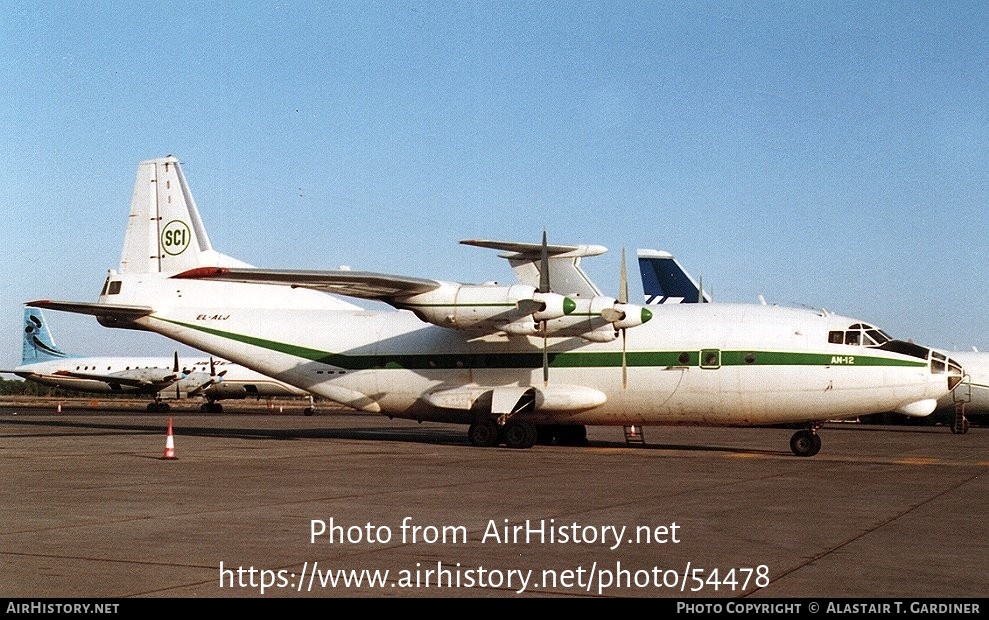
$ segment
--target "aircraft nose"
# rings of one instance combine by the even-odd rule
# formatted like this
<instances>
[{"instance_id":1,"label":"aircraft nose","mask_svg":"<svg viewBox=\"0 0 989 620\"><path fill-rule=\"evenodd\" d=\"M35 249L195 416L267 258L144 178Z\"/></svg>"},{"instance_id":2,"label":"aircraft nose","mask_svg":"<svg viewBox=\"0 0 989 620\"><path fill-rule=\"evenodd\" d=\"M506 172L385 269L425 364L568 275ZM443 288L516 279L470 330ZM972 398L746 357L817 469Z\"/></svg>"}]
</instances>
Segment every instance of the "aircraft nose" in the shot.
<instances>
[{"instance_id":1,"label":"aircraft nose","mask_svg":"<svg viewBox=\"0 0 989 620\"><path fill-rule=\"evenodd\" d=\"M948 367L947 374L948 372L948 382L949 392L955 389L963 379L965 375L963 367L953 359L949 358L947 361Z\"/></svg>"},{"instance_id":2,"label":"aircraft nose","mask_svg":"<svg viewBox=\"0 0 989 620\"><path fill-rule=\"evenodd\" d=\"M935 374L945 374L947 378L948 391L953 391L964 378L964 370L960 363L953 359L937 351L931 350L931 372Z\"/></svg>"}]
</instances>

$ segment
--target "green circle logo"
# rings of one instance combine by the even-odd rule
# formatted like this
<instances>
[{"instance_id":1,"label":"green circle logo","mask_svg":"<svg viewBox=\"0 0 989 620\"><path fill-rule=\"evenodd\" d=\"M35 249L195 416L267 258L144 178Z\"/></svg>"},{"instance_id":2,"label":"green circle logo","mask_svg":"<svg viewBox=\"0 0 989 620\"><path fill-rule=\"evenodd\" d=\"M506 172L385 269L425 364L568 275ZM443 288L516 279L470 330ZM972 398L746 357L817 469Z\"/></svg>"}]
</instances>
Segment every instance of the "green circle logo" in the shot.
<instances>
[{"instance_id":1,"label":"green circle logo","mask_svg":"<svg viewBox=\"0 0 989 620\"><path fill-rule=\"evenodd\" d=\"M183 222L179 220L173 220L166 225L161 234L160 242L164 252L173 256L179 255L187 249L191 241L191 233L189 227Z\"/></svg>"}]
</instances>

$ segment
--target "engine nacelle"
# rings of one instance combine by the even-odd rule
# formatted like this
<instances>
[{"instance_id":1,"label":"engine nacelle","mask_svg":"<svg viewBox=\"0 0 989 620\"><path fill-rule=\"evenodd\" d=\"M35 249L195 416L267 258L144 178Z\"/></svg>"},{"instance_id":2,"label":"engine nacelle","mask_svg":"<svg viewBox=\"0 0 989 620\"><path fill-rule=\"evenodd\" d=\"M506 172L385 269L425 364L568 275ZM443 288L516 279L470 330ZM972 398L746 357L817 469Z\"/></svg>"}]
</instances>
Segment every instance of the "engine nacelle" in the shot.
<instances>
[{"instance_id":1,"label":"engine nacelle","mask_svg":"<svg viewBox=\"0 0 989 620\"><path fill-rule=\"evenodd\" d=\"M546 321L561 318L573 312L577 307L575 302L571 299L565 296L550 292L548 293L537 293L532 296L533 301L542 304L542 309L532 313L532 318L537 321Z\"/></svg>"},{"instance_id":2,"label":"engine nacelle","mask_svg":"<svg viewBox=\"0 0 989 620\"><path fill-rule=\"evenodd\" d=\"M652 312L646 307L634 304L621 304L614 297L596 296L591 298L578 298L573 300L575 308L564 317L551 321L547 325L547 333L554 336L576 336L592 342L611 342L617 338L620 330L641 325L652 319Z\"/></svg>"},{"instance_id":3,"label":"engine nacelle","mask_svg":"<svg viewBox=\"0 0 989 620\"><path fill-rule=\"evenodd\" d=\"M216 400L245 399L249 397L257 397L257 389L251 390L247 386L242 384L218 383L214 383L203 389L203 395Z\"/></svg>"},{"instance_id":4,"label":"engine nacelle","mask_svg":"<svg viewBox=\"0 0 989 620\"><path fill-rule=\"evenodd\" d=\"M603 296L596 296L591 298L577 298L573 300L575 306L574 310L565 316L547 323L547 333L554 336L574 336L597 342L609 342L615 339L617 335L613 324L602 317L602 312L614 306L616 302L614 298Z\"/></svg>"},{"instance_id":5,"label":"engine nacelle","mask_svg":"<svg viewBox=\"0 0 989 620\"><path fill-rule=\"evenodd\" d=\"M440 326L463 330L490 329L504 330L510 333L530 335L538 332L538 323L564 317L576 308L574 301L564 296L553 293L539 293L534 287L526 285L499 286L490 284L474 285L464 285L453 283L444 283L440 288L404 299L395 305L413 311L421 320Z\"/></svg>"},{"instance_id":6,"label":"engine nacelle","mask_svg":"<svg viewBox=\"0 0 989 620\"><path fill-rule=\"evenodd\" d=\"M582 332L579 336L586 340L594 342L611 342L618 338L619 331L609 324L593 330Z\"/></svg>"},{"instance_id":7,"label":"engine nacelle","mask_svg":"<svg viewBox=\"0 0 989 620\"><path fill-rule=\"evenodd\" d=\"M652 312L647 308L643 306L632 304L624 304L618 303L612 308L620 314L617 320L613 321L612 324L616 329L624 329L639 326L649 321L652 317Z\"/></svg>"}]
</instances>

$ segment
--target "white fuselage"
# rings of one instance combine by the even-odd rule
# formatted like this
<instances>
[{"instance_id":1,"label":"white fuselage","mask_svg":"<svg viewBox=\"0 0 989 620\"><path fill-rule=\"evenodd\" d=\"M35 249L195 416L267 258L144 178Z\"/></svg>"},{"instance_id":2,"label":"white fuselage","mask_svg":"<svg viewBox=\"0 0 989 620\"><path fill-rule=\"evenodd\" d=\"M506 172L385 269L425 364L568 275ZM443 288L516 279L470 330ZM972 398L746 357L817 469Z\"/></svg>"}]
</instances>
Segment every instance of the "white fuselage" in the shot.
<instances>
[{"instance_id":1,"label":"white fuselage","mask_svg":"<svg viewBox=\"0 0 989 620\"><path fill-rule=\"evenodd\" d=\"M535 410L525 413L533 423L634 424L766 425L818 421L892 410L940 398L949 392L945 375L932 373L928 360L868 347L828 343L829 331L846 329L855 319L805 310L751 304L682 304L655 307L651 322L632 328L613 342L590 342L579 337L547 338L549 379L543 383L543 338L473 333L424 323L407 311L367 311L319 292L280 286L147 278L117 276L122 282L119 293L100 297L107 304L142 304L153 298L155 312L131 325L156 332L319 395L362 410L415 419L470 422L475 405L530 386L539 393Z\"/></svg>"},{"instance_id":2,"label":"white fuselage","mask_svg":"<svg viewBox=\"0 0 989 620\"><path fill-rule=\"evenodd\" d=\"M181 360L181 369L188 372L188 378L180 378L163 386L161 378L174 375L174 358L140 357L68 357L64 359L25 364L14 369L13 373L23 378L42 384L69 390L94 393L159 394L164 398L184 398L201 386L211 376L211 359ZM225 398L297 396L304 396L308 393L291 385L276 381L257 372L224 360L212 360L212 372L223 373L222 378L205 389L203 396L220 399ZM131 381L141 379L148 382L142 386L113 381L114 376ZM101 375L105 379L85 378L69 374Z\"/></svg>"},{"instance_id":3,"label":"white fuselage","mask_svg":"<svg viewBox=\"0 0 989 620\"><path fill-rule=\"evenodd\" d=\"M945 352L953 359L960 363L965 371L966 377L953 392L945 395L940 398L937 404L938 410L952 410L959 401L965 403L965 409L968 414L977 414L982 415L989 414L989 352L982 352L970 351L968 352Z\"/></svg>"}]
</instances>

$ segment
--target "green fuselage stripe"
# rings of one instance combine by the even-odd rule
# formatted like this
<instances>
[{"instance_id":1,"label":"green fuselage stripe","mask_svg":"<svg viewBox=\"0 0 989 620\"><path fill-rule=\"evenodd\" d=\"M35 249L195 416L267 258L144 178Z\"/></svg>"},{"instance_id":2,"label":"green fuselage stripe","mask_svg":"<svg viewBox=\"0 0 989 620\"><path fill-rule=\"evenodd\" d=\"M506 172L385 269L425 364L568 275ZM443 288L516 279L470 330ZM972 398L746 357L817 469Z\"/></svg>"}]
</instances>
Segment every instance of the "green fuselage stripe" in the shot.
<instances>
[{"instance_id":1,"label":"green fuselage stripe","mask_svg":"<svg viewBox=\"0 0 989 620\"><path fill-rule=\"evenodd\" d=\"M521 369L541 368L543 364L543 351L500 353L351 354L330 353L323 351L166 319L158 318L165 322L223 338L348 370L387 369L427 370L432 369ZM928 364L923 360L895 359L865 355L835 355L828 353L761 351L736 351L713 349L698 351L630 351L625 354L625 365L629 367L683 367L700 366L703 361L703 368L715 368L723 366L855 366L923 367ZM624 364L622 351L550 352L548 356L549 366L555 368L597 368L620 367Z\"/></svg>"}]
</instances>

